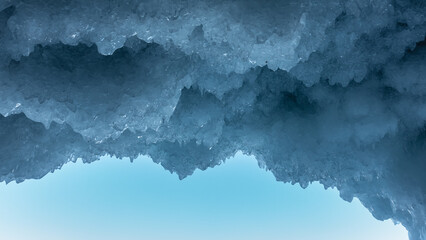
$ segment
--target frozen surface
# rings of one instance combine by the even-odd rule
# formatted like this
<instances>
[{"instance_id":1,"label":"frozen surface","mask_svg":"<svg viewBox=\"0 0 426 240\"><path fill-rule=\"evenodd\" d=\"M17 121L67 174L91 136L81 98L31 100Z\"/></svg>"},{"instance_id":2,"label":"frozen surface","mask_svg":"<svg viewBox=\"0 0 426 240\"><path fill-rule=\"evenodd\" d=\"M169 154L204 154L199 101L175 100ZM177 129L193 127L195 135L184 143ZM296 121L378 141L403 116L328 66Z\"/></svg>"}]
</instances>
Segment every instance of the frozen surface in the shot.
<instances>
[{"instance_id":1,"label":"frozen surface","mask_svg":"<svg viewBox=\"0 0 426 240\"><path fill-rule=\"evenodd\" d=\"M298 183L303 187L316 180L326 187L336 186L345 201L357 196L377 219L393 219L402 223L409 231L412 240L426 240L426 43L426 3L422 0L357 0L205 1L57 0L0 0L0 181L21 181L31 178L39 178L69 162L80 158L89 163L106 154L134 158L141 154L148 155L162 166L184 178L198 168L203 170L217 165L240 150L257 158L260 166L269 169L279 181Z\"/></svg>"}]
</instances>

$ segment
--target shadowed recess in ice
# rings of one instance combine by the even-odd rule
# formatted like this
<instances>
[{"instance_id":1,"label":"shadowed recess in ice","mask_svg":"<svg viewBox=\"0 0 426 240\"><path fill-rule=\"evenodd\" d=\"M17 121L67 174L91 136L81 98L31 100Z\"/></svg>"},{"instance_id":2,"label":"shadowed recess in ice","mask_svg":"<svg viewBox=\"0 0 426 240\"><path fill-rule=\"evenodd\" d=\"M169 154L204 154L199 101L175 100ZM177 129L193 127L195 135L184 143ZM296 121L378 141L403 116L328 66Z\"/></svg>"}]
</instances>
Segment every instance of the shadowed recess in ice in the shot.
<instances>
[{"instance_id":1,"label":"shadowed recess in ice","mask_svg":"<svg viewBox=\"0 0 426 240\"><path fill-rule=\"evenodd\" d=\"M283 0L277 1L243 0L229 1L161 0L108 0L0 0L0 181L9 182L41 177L66 163L80 158L87 163L97 160L104 155L135 158L143 153L182 178L192 174L196 168L203 170L220 164L240 150L257 158L259 165L271 171L279 181L297 183L304 187L313 181L319 181L326 187L337 187L343 199L359 198L377 219L392 219L403 224L409 231L412 240L426 239L426 3L422 0Z\"/></svg>"}]
</instances>

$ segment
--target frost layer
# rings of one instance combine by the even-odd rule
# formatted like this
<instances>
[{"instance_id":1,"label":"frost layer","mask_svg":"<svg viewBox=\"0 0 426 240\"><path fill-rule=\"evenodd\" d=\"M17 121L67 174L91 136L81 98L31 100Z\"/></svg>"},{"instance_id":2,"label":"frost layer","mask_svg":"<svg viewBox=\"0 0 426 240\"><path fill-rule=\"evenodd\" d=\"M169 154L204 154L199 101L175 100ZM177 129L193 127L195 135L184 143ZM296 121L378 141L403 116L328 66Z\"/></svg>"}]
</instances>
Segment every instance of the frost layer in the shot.
<instances>
[{"instance_id":1,"label":"frost layer","mask_svg":"<svg viewBox=\"0 0 426 240\"><path fill-rule=\"evenodd\" d=\"M80 158L89 163L106 154L134 159L141 154L148 155L156 162L183 178L198 168L204 170L219 164L239 151L256 156L260 166L270 170L279 181L297 183L304 187L313 181L319 181L326 187L337 187L343 199L359 198L377 219L393 219L403 224L409 231L412 240L426 239L426 46L426 5L423 0L330 0L326 1L312 0L263 1L255 0L216 1L168 0L156 1L108 0L0 0L0 181L9 182L41 177L68 162Z\"/></svg>"}]
</instances>

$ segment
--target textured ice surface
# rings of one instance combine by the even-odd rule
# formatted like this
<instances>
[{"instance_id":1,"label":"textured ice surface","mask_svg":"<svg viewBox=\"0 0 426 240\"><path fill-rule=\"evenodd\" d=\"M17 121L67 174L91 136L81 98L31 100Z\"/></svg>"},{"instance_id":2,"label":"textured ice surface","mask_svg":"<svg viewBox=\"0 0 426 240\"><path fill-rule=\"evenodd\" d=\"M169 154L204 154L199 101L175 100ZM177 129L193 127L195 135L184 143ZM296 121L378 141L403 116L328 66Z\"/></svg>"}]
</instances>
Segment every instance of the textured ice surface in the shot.
<instances>
[{"instance_id":1,"label":"textured ice surface","mask_svg":"<svg viewBox=\"0 0 426 240\"><path fill-rule=\"evenodd\" d=\"M279 181L297 183L304 187L313 181L319 181L326 187L337 186L343 199L359 198L377 219L394 219L409 229L411 240L426 240L426 3L422 0L282 0L278 1L242 0L229 1L155 0L138 1L134 0L0 0L0 181L21 181L32 178L39 178L69 162L80 158L89 163L106 154L133 159L142 154L151 156L153 160L183 178L198 168L203 170L221 163L239 150L256 157L260 166L269 169Z\"/></svg>"}]
</instances>

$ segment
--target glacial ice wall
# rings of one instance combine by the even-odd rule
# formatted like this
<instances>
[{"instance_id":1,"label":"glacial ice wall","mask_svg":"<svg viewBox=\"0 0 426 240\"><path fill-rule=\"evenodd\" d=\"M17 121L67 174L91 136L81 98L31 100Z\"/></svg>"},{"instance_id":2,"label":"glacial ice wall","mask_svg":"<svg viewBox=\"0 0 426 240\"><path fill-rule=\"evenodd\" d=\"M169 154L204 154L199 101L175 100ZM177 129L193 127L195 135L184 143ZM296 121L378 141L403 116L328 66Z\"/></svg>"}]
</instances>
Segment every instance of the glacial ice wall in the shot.
<instances>
[{"instance_id":1,"label":"glacial ice wall","mask_svg":"<svg viewBox=\"0 0 426 240\"><path fill-rule=\"evenodd\" d=\"M392 219L403 224L409 230L411 240L426 240L426 1L419 0L227 0L0 0L0 181L9 182L41 177L66 163L80 158L91 163L106 154L134 159L143 153L183 179L197 169L204 170L219 164L239 151L256 156L260 166L270 170L279 181L297 183L304 187L316 180L326 187L337 187L343 199L359 198L377 219Z\"/></svg>"}]
</instances>

